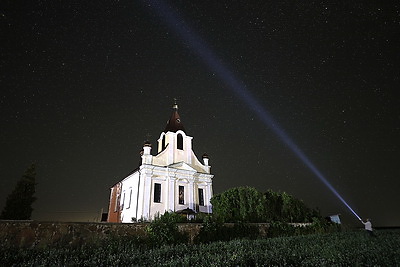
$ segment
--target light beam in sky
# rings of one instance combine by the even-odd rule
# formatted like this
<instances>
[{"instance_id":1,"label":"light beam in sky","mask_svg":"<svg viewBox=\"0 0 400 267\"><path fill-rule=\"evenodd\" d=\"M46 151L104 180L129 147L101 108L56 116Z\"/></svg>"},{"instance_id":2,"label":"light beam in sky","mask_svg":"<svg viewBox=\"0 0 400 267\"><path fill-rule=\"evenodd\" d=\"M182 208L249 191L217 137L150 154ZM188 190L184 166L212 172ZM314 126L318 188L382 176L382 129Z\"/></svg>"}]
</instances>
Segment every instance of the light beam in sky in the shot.
<instances>
[{"instance_id":1,"label":"light beam in sky","mask_svg":"<svg viewBox=\"0 0 400 267\"><path fill-rule=\"evenodd\" d=\"M351 212L355 216L361 221L360 217L343 198L319 170L278 124L271 115L250 92L246 87L243 82L237 79L234 75L222 62L217 56L199 36L192 31L182 18L178 16L166 2L161 0L144 0L145 4L150 8L157 12L158 16L176 33L178 37L188 44L191 49L221 80L228 85L229 88L253 110L258 116L294 153L332 192Z\"/></svg>"}]
</instances>

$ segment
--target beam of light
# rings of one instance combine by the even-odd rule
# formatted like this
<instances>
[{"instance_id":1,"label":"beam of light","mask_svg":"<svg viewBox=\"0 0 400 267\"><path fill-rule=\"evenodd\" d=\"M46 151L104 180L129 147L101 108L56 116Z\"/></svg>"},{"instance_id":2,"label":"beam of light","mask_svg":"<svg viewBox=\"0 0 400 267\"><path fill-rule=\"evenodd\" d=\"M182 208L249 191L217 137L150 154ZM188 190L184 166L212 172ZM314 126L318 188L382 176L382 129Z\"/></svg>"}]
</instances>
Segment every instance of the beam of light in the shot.
<instances>
[{"instance_id":1,"label":"beam of light","mask_svg":"<svg viewBox=\"0 0 400 267\"><path fill-rule=\"evenodd\" d=\"M167 24L169 28L173 30L182 41L188 45L191 49L226 85L241 99L248 105L251 110L256 113L259 118L283 141L304 164L311 170L354 215L360 220L360 217L341 196L318 169L278 124L271 115L250 92L246 87L243 82L237 79L234 75L222 62L217 56L200 37L193 32L189 27L164 1L154 0L144 0L146 5L156 11L159 16Z\"/></svg>"}]
</instances>

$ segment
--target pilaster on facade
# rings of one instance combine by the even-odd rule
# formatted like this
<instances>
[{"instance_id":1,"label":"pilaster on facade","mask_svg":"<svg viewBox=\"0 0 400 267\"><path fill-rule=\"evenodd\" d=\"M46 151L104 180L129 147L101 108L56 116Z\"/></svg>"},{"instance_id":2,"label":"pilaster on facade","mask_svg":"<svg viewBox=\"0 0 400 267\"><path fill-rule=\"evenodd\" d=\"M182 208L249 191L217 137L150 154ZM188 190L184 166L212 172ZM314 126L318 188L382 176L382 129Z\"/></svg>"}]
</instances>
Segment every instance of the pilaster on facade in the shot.
<instances>
[{"instance_id":1,"label":"pilaster on facade","mask_svg":"<svg viewBox=\"0 0 400 267\"><path fill-rule=\"evenodd\" d=\"M212 184L211 182L207 182L206 185L206 195L207 193L206 203L205 203L207 207L207 213L212 213L212 208L211 203L210 201L213 194L212 189Z\"/></svg>"},{"instance_id":2,"label":"pilaster on facade","mask_svg":"<svg viewBox=\"0 0 400 267\"><path fill-rule=\"evenodd\" d=\"M147 220L151 219L150 213L151 197L152 181L152 177L147 175L144 178L144 192L143 211L142 213L143 219Z\"/></svg>"},{"instance_id":3,"label":"pilaster on facade","mask_svg":"<svg viewBox=\"0 0 400 267\"><path fill-rule=\"evenodd\" d=\"M175 138L171 138L171 135L174 133L168 133L166 134L170 136L169 141L167 148L167 165L169 165L173 164L175 159L174 158L174 148L176 147Z\"/></svg>"},{"instance_id":4,"label":"pilaster on facade","mask_svg":"<svg viewBox=\"0 0 400 267\"><path fill-rule=\"evenodd\" d=\"M185 162L187 162L190 166L192 163L192 141L193 137L187 136L185 136L186 142L185 142L186 147L185 152Z\"/></svg>"},{"instance_id":5,"label":"pilaster on facade","mask_svg":"<svg viewBox=\"0 0 400 267\"><path fill-rule=\"evenodd\" d=\"M190 180L188 184L189 198L189 205L188 205L190 209L195 210L195 203L194 196L198 194L195 194L194 186L194 182L192 179L191 182Z\"/></svg>"},{"instance_id":6,"label":"pilaster on facade","mask_svg":"<svg viewBox=\"0 0 400 267\"><path fill-rule=\"evenodd\" d=\"M152 176L154 166L150 165L141 165L139 169L139 182L140 180L138 191L137 212L137 216L140 217L135 219L142 219L146 220L149 219L150 207L151 196L150 193L151 192Z\"/></svg>"},{"instance_id":7,"label":"pilaster on facade","mask_svg":"<svg viewBox=\"0 0 400 267\"><path fill-rule=\"evenodd\" d=\"M176 196L176 189L175 191L176 184L176 180L178 179L173 176L168 175L167 182L168 180L168 211L175 211L175 206L176 200L175 202Z\"/></svg>"}]
</instances>

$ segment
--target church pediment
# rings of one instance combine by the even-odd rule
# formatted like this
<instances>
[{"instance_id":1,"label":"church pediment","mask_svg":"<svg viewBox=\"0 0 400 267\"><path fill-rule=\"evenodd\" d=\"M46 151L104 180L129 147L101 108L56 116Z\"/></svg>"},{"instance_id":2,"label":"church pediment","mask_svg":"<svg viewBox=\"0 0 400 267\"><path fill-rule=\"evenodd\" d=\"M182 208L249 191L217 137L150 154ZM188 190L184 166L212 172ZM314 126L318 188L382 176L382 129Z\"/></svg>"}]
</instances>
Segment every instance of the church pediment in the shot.
<instances>
[{"instance_id":1,"label":"church pediment","mask_svg":"<svg viewBox=\"0 0 400 267\"><path fill-rule=\"evenodd\" d=\"M177 169L192 171L196 172L196 170L186 163L184 162L177 162L179 163L175 163L168 166L169 167Z\"/></svg>"}]
</instances>

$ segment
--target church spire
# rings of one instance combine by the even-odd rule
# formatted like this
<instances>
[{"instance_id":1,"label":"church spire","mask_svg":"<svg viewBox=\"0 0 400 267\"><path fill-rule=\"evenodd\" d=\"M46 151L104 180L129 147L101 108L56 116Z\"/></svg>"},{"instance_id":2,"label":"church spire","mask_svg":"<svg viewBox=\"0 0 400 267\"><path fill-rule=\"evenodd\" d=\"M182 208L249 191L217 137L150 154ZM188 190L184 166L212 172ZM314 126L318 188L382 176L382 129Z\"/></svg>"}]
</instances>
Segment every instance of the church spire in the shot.
<instances>
[{"instance_id":1,"label":"church spire","mask_svg":"<svg viewBox=\"0 0 400 267\"><path fill-rule=\"evenodd\" d=\"M185 130L180 118L178 111L178 106L175 98L174 100L174 104L172 108L173 110L172 114L170 118L167 122L166 128L165 128L164 132L168 132L169 131L174 132L178 132L176 131L181 130L185 132Z\"/></svg>"}]
</instances>

